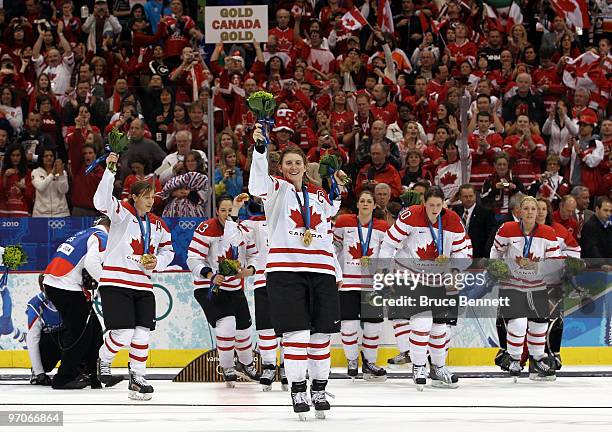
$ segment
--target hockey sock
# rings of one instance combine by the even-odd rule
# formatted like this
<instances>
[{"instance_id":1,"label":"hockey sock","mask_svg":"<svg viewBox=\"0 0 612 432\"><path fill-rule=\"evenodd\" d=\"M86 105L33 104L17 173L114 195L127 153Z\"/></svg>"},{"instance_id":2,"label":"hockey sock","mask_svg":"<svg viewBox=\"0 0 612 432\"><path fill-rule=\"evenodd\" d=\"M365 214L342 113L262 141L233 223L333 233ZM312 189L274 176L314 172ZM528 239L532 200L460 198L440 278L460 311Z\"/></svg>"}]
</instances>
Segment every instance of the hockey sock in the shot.
<instances>
[{"instance_id":1,"label":"hockey sock","mask_svg":"<svg viewBox=\"0 0 612 432\"><path fill-rule=\"evenodd\" d=\"M138 326L134 330L129 351L129 360L130 370L140 377L146 375L146 362L148 358L149 343L150 337L150 329Z\"/></svg>"},{"instance_id":2,"label":"hockey sock","mask_svg":"<svg viewBox=\"0 0 612 432\"><path fill-rule=\"evenodd\" d=\"M427 312L411 317L410 354L413 364L418 365L425 365L427 361L428 348L430 336L430 332L433 323L433 319L431 313Z\"/></svg>"},{"instance_id":3,"label":"hockey sock","mask_svg":"<svg viewBox=\"0 0 612 432\"><path fill-rule=\"evenodd\" d=\"M410 333L411 329L409 320L397 319L393 321L393 325L396 343L400 352L408 352L410 349Z\"/></svg>"},{"instance_id":4,"label":"hockey sock","mask_svg":"<svg viewBox=\"0 0 612 432\"><path fill-rule=\"evenodd\" d=\"M530 321L528 323L527 342L529 354L537 360L538 360L545 356L545 351L546 339L548 324L547 322L542 323Z\"/></svg>"},{"instance_id":5,"label":"hockey sock","mask_svg":"<svg viewBox=\"0 0 612 432\"><path fill-rule=\"evenodd\" d=\"M127 345L131 343L135 329L114 329L107 332L104 338L104 343L99 350L99 358L105 362L112 362L117 352Z\"/></svg>"},{"instance_id":6,"label":"hockey sock","mask_svg":"<svg viewBox=\"0 0 612 432\"><path fill-rule=\"evenodd\" d=\"M250 326L249 328L241 330L237 330L236 333L235 345L238 358L241 363L245 365L250 365L253 361L253 357L251 337L252 330Z\"/></svg>"},{"instance_id":7,"label":"hockey sock","mask_svg":"<svg viewBox=\"0 0 612 432\"><path fill-rule=\"evenodd\" d=\"M310 330L301 330L297 331L283 333L283 341L282 341L285 371L286 376L289 383L304 381L306 378L306 373L308 365L308 347L310 339Z\"/></svg>"},{"instance_id":8,"label":"hockey sock","mask_svg":"<svg viewBox=\"0 0 612 432\"><path fill-rule=\"evenodd\" d=\"M445 365L447 353L448 329L446 324L439 324L433 323L432 326L429 337L429 351L432 364L439 367Z\"/></svg>"},{"instance_id":9,"label":"hockey sock","mask_svg":"<svg viewBox=\"0 0 612 432\"><path fill-rule=\"evenodd\" d=\"M345 355L347 360L354 360L358 359L358 338L359 320L343 320L341 323L341 335L342 343Z\"/></svg>"},{"instance_id":10,"label":"hockey sock","mask_svg":"<svg viewBox=\"0 0 612 432\"><path fill-rule=\"evenodd\" d=\"M372 363L376 363L378 346L383 323L373 323L365 322L364 325L362 345L363 352L364 356L367 361Z\"/></svg>"},{"instance_id":11,"label":"hockey sock","mask_svg":"<svg viewBox=\"0 0 612 432\"><path fill-rule=\"evenodd\" d=\"M552 353L556 354L560 352L563 332L563 317L559 317L554 319L549 328L549 348Z\"/></svg>"},{"instance_id":12,"label":"hockey sock","mask_svg":"<svg viewBox=\"0 0 612 432\"><path fill-rule=\"evenodd\" d=\"M219 361L220 366L225 369L230 368L234 366L234 351L236 332L236 324L234 316L228 316L217 320L215 327L215 331Z\"/></svg>"},{"instance_id":13,"label":"hockey sock","mask_svg":"<svg viewBox=\"0 0 612 432\"><path fill-rule=\"evenodd\" d=\"M277 340L274 329L264 329L262 330L258 330L258 346L260 355L262 359L262 364L276 364Z\"/></svg>"},{"instance_id":14,"label":"hockey sock","mask_svg":"<svg viewBox=\"0 0 612 432\"><path fill-rule=\"evenodd\" d=\"M328 380L331 366L330 345L330 334L316 333L311 335L308 347L308 370L310 379Z\"/></svg>"},{"instance_id":15,"label":"hockey sock","mask_svg":"<svg viewBox=\"0 0 612 432\"><path fill-rule=\"evenodd\" d=\"M521 359L527 326L527 318L518 318L514 319L507 320L507 334L506 338L507 342L507 351L513 359L517 360Z\"/></svg>"}]
</instances>

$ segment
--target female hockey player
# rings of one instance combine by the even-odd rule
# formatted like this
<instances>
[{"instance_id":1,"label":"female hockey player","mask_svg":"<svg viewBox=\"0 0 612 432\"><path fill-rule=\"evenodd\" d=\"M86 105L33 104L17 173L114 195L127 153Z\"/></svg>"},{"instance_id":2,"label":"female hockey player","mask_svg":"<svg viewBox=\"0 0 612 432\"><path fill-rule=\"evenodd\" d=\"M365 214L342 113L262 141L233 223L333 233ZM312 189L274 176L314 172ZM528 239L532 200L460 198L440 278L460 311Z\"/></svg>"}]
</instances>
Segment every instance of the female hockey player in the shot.
<instances>
[{"instance_id":1,"label":"female hockey player","mask_svg":"<svg viewBox=\"0 0 612 432\"><path fill-rule=\"evenodd\" d=\"M249 199L249 194L241 194L234 199L231 215L232 220L227 220L225 224L226 235L237 235L236 240L230 240L234 245L242 242L254 243L258 252L256 263L256 270L254 280L255 319L258 338L257 344L262 361L263 370L260 379L263 391L270 391L275 380L277 368L277 356L278 340L270 318L270 308L266 284L265 270L269 246L269 236L267 222L265 215L255 216L247 220L237 223L238 215L245 201ZM280 376L283 390L288 390L283 361L281 355Z\"/></svg>"},{"instance_id":2,"label":"female hockey player","mask_svg":"<svg viewBox=\"0 0 612 432\"><path fill-rule=\"evenodd\" d=\"M502 309L502 315L507 320L507 351L510 356L509 374L516 381L520 375L522 367L520 361L526 334L529 353L530 379L554 380L555 370L549 363L545 350L549 313L549 303L546 280L555 272L561 270L562 263L557 235L552 227L537 223L538 203L534 197L527 196L522 199L520 205L522 215L519 222L506 222L498 229L490 255L491 259L503 259L510 270L511 277L500 281L500 297L509 297L509 306Z\"/></svg>"},{"instance_id":3,"label":"female hockey player","mask_svg":"<svg viewBox=\"0 0 612 432\"><path fill-rule=\"evenodd\" d=\"M46 295L56 307L63 320L61 363L57 373L53 379L53 388L62 389L84 388L88 384L81 376L81 365L84 361L89 369L92 388L100 386L96 373L96 363L99 348L102 344L102 330L98 319L94 311L88 284L90 280L98 281L101 277L110 221L106 216L96 220L93 227L83 230L68 238L59 246L44 272L43 283ZM122 378L115 377L106 384L110 386L117 384Z\"/></svg>"},{"instance_id":4,"label":"female hockey player","mask_svg":"<svg viewBox=\"0 0 612 432\"><path fill-rule=\"evenodd\" d=\"M378 344L382 329L383 317L362 316L362 292L372 289L372 279L375 268L373 260L377 259L384 236L389 227L385 221L374 218L373 213L376 207L374 195L370 190L364 190L359 194L357 204L358 214L343 214L336 219L334 227L334 238L337 256L342 268L343 283L339 292L341 312L341 337L344 350L348 363L348 375L353 379L357 376L359 348L358 343L360 322L363 322L362 357L362 367L363 379L369 381L385 381L387 377L386 370L376 365Z\"/></svg>"},{"instance_id":5,"label":"female hockey player","mask_svg":"<svg viewBox=\"0 0 612 432\"><path fill-rule=\"evenodd\" d=\"M218 198L216 217L199 224L195 231L188 249L187 264L194 277L195 290L194 295L204 312L209 323L215 330L219 363L222 369L224 381L228 387L234 387L237 378L237 374L251 381L259 381L260 376L254 365L251 338L251 317L243 287L243 279L255 274L255 258L257 254L255 243L243 241L235 236L226 234L225 227L232 209L232 198L228 195ZM220 269L225 266L222 261L230 259L235 265L236 273L232 275L222 275ZM235 352L238 356L238 362L234 365Z\"/></svg>"},{"instance_id":6,"label":"female hockey player","mask_svg":"<svg viewBox=\"0 0 612 432\"><path fill-rule=\"evenodd\" d=\"M111 222L108 238L107 249L99 287L105 326L108 331L99 352L98 367L98 375L101 382L106 384L114 381L111 372L111 363L118 351L125 346L129 346L129 398L139 400L148 400L152 398L153 388L145 379L149 347L150 333L155 327L155 301L151 276L153 271L162 271L170 264L174 257L170 231L162 220L150 212L154 202L155 193L154 186L147 182L137 182L131 187L129 202L120 202L112 195L115 173L108 168L109 164L117 164L119 156L112 152L107 159L107 167L94 196L94 205L100 212L109 217Z\"/></svg>"},{"instance_id":7,"label":"female hockey player","mask_svg":"<svg viewBox=\"0 0 612 432\"><path fill-rule=\"evenodd\" d=\"M425 282L418 283L410 293L413 298L443 299L454 291L454 287L443 282L447 275L454 275L471 264L472 250L471 242L458 215L454 212L443 207L445 197L443 191L438 187L430 187L424 194L424 204L411 206L401 212L394 225L387 231L378 258L395 258L395 263L399 271L407 271L415 274L434 275L444 275L443 281L432 277ZM454 318L448 315L448 307L428 303L427 305L405 308L405 315L410 318L411 333L410 338L410 354L413 364L413 379L419 391L423 390L427 375L427 354L431 359L431 366L429 374L433 386L454 388L458 386L458 378L445 367L446 361L449 329L447 323Z\"/></svg>"},{"instance_id":8,"label":"female hockey player","mask_svg":"<svg viewBox=\"0 0 612 432\"><path fill-rule=\"evenodd\" d=\"M307 394L306 371L312 381L310 392L317 418L324 418L326 410L331 409L325 392L330 370L330 334L338 332L340 323L338 290L336 284L336 261L332 241L331 219L340 208L340 197L331 202L326 191L309 183L305 177L307 162L306 156L298 147L288 147L281 153L280 168L283 177L273 177L268 174L268 155L261 127L257 126L253 136L255 144L251 165L249 188L250 193L263 199L268 222L270 245L266 268L266 281L272 321L277 334L282 334L285 370L291 386L291 395L294 410L303 421L309 409ZM336 179L343 179L345 175L340 171L335 174Z\"/></svg>"}]
</instances>

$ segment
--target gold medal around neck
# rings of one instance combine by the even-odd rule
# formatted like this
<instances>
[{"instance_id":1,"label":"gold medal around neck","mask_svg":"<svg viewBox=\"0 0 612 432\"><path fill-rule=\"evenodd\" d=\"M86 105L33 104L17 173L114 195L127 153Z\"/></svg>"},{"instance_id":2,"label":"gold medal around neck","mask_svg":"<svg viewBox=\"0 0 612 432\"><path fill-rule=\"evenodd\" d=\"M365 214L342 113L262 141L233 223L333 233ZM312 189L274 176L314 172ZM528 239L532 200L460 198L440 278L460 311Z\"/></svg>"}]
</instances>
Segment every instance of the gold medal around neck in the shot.
<instances>
[{"instance_id":1,"label":"gold medal around neck","mask_svg":"<svg viewBox=\"0 0 612 432\"><path fill-rule=\"evenodd\" d=\"M527 258L524 257L519 260L519 265L521 268L525 268L529 266L530 262L531 261Z\"/></svg>"},{"instance_id":2,"label":"gold medal around neck","mask_svg":"<svg viewBox=\"0 0 612 432\"><path fill-rule=\"evenodd\" d=\"M366 267L370 265L370 257L368 256L363 256L360 258L360 262L361 266L362 266Z\"/></svg>"},{"instance_id":3,"label":"gold medal around neck","mask_svg":"<svg viewBox=\"0 0 612 432\"><path fill-rule=\"evenodd\" d=\"M141 257L140 261L142 265L146 265L154 261L155 259L155 255L151 254L143 254Z\"/></svg>"},{"instance_id":4,"label":"gold medal around neck","mask_svg":"<svg viewBox=\"0 0 612 432\"><path fill-rule=\"evenodd\" d=\"M444 255L438 255L440 256L436 257L435 261L440 264L447 264L449 261L449 257L448 257Z\"/></svg>"},{"instance_id":5,"label":"gold medal around neck","mask_svg":"<svg viewBox=\"0 0 612 432\"><path fill-rule=\"evenodd\" d=\"M304 234L303 241L306 246L310 246L313 240L313 236L312 232L308 229L307 229Z\"/></svg>"}]
</instances>

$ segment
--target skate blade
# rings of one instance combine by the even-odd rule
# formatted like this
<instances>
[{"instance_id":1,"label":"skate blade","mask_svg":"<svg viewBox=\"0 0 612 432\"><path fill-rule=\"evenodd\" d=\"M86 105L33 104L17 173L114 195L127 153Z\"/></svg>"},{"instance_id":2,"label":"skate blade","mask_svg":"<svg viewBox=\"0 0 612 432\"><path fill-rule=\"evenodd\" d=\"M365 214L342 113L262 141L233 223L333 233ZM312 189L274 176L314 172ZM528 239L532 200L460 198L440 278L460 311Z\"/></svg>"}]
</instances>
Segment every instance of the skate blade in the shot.
<instances>
[{"instance_id":1,"label":"skate blade","mask_svg":"<svg viewBox=\"0 0 612 432\"><path fill-rule=\"evenodd\" d=\"M411 363L397 364L389 364L388 362L387 367L390 369L398 370L399 369L406 369L410 367Z\"/></svg>"},{"instance_id":2,"label":"skate blade","mask_svg":"<svg viewBox=\"0 0 612 432\"><path fill-rule=\"evenodd\" d=\"M236 372L236 375L240 378L248 382L255 382L259 383L259 378L252 378L245 374L238 372Z\"/></svg>"},{"instance_id":3,"label":"skate blade","mask_svg":"<svg viewBox=\"0 0 612 432\"><path fill-rule=\"evenodd\" d=\"M326 412L321 410L315 410L315 418L317 419L324 420L326 417Z\"/></svg>"},{"instance_id":4,"label":"skate blade","mask_svg":"<svg viewBox=\"0 0 612 432\"><path fill-rule=\"evenodd\" d=\"M226 387L229 388L235 388L235 386L236 382L234 381L229 381L225 382Z\"/></svg>"},{"instance_id":5,"label":"skate blade","mask_svg":"<svg viewBox=\"0 0 612 432\"><path fill-rule=\"evenodd\" d=\"M533 381L551 382L556 380L556 375L552 376L540 376L536 373L532 373L529 375L529 379Z\"/></svg>"},{"instance_id":6,"label":"skate blade","mask_svg":"<svg viewBox=\"0 0 612 432\"><path fill-rule=\"evenodd\" d=\"M152 399L152 393L140 393L136 391L132 390L130 390L128 395L129 399L136 400L147 401Z\"/></svg>"},{"instance_id":7,"label":"skate blade","mask_svg":"<svg viewBox=\"0 0 612 432\"><path fill-rule=\"evenodd\" d=\"M264 392L268 392L272 390L272 386L270 385L262 385L262 391Z\"/></svg>"},{"instance_id":8,"label":"skate blade","mask_svg":"<svg viewBox=\"0 0 612 432\"><path fill-rule=\"evenodd\" d=\"M459 383L448 383L438 380L432 380L431 385L432 383L432 387L439 388L446 388L455 389L459 387Z\"/></svg>"},{"instance_id":9,"label":"skate blade","mask_svg":"<svg viewBox=\"0 0 612 432\"><path fill-rule=\"evenodd\" d=\"M422 384L417 384L416 387L417 391L422 392L424 389L424 385Z\"/></svg>"},{"instance_id":10,"label":"skate blade","mask_svg":"<svg viewBox=\"0 0 612 432\"><path fill-rule=\"evenodd\" d=\"M305 421L307 420L306 413L298 413L299 422L300 421L306 422Z\"/></svg>"},{"instance_id":11,"label":"skate blade","mask_svg":"<svg viewBox=\"0 0 612 432\"><path fill-rule=\"evenodd\" d=\"M512 376L513 382L516 383L518 382L518 376Z\"/></svg>"},{"instance_id":12,"label":"skate blade","mask_svg":"<svg viewBox=\"0 0 612 432\"><path fill-rule=\"evenodd\" d=\"M372 382L384 382L388 379L387 375L378 376L370 374L363 374L363 378L365 381Z\"/></svg>"}]
</instances>

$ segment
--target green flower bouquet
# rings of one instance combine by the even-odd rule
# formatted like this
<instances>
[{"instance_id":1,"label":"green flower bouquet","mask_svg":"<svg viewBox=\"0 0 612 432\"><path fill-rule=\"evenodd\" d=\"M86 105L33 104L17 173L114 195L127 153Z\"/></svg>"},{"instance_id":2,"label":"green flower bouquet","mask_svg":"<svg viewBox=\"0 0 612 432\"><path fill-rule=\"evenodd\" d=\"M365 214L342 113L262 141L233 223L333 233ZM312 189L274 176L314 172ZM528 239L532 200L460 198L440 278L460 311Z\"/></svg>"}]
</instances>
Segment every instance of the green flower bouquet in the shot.
<instances>
[{"instance_id":1,"label":"green flower bouquet","mask_svg":"<svg viewBox=\"0 0 612 432\"><path fill-rule=\"evenodd\" d=\"M221 275L225 277L229 277L237 275L241 269L241 265L239 261L234 259L224 258L219 259L219 265L218 272L212 277L213 281L216 275ZM219 290L219 286L211 280L211 289L209 295L209 299L213 294L217 294Z\"/></svg>"},{"instance_id":2,"label":"green flower bouquet","mask_svg":"<svg viewBox=\"0 0 612 432\"><path fill-rule=\"evenodd\" d=\"M126 149L128 145L128 141L127 134L120 132L116 127L113 128L108 137L108 147L110 151L119 155ZM115 173L117 172L117 168L115 163L109 163L108 167L111 172Z\"/></svg>"},{"instance_id":3,"label":"green flower bouquet","mask_svg":"<svg viewBox=\"0 0 612 432\"><path fill-rule=\"evenodd\" d=\"M493 279L497 281L502 280L508 279L510 276L510 270L507 264L504 260L496 259L491 259L487 267L487 274Z\"/></svg>"},{"instance_id":4,"label":"green flower bouquet","mask_svg":"<svg viewBox=\"0 0 612 432\"><path fill-rule=\"evenodd\" d=\"M24 250L21 246L15 245L10 245L5 248L1 258L1 263L7 268L11 270L17 270L21 266L27 263L27 256Z\"/></svg>"}]
</instances>

